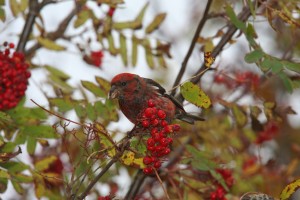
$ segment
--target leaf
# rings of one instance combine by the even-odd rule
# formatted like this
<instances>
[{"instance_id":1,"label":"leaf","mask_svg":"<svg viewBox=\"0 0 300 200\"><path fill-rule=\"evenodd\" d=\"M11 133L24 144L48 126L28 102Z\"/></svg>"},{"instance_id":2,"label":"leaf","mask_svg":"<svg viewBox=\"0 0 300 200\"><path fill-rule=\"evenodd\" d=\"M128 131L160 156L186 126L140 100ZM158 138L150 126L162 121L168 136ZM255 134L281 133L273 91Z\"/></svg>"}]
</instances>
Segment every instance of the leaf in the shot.
<instances>
[{"instance_id":1,"label":"leaf","mask_svg":"<svg viewBox=\"0 0 300 200\"><path fill-rule=\"evenodd\" d=\"M62 90L64 90L62 91L66 93L70 93L74 90L73 89L69 84L68 85L66 81L59 77L55 75L51 74L49 76L50 80L51 79L53 86L58 88Z\"/></svg>"},{"instance_id":2,"label":"leaf","mask_svg":"<svg viewBox=\"0 0 300 200\"><path fill-rule=\"evenodd\" d=\"M37 139L32 137L28 137L27 142L27 150L30 155L34 155L37 143Z\"/></svg>"},{"instance_id":3,"label":"leaf","mask_svg":"<svg viewBox=\"0 0 300 200\"><path fill-rule=\"evenodd\" d=\"M143 162L143 158L135 158L135 153L126 150L121 157L120 160L124 165L137 167L141 169L145 167L144 163Z\"/></svg>"},{"instance_id":4,"label":"leaf","mask_svg":"<svg viewBox=\"0 0 300 200\"><path fill-rule=\"evenodd\" d=\"M81 9L81 10L77 15L77 17L74 23L74 28L77 28L84 24L88 19L90 19L91 16L93 16L93 14L91 10L86 8L87 9Z\"/></svg>"},{"instance_id":5,"label":"leaf","mask_svg":"<svg viewBox=\"0 0 300 200\"><path fill-rule=\"evenodd\" d=\"M9 179L10 177L9 173L5 170L1 169L0 170L0 178L4 178Z\"/></svg>"},{"instance_id":6,"label":"leaf","mask_svg":"<svg viewBox=\"0 0 300 200\"><path fill-rule=\"evenodd\" d=\"M9 0L10 8L14 17L16 17L21 11L19 3L18 4L17 0Z\"/></svg>"},{"instance_id":7,"label":"leaf","mask_svg":"<svg viewBox=\"0 0 300 200\"><path fill-rule=\"evenodd\" d=\"M58 107L59 111L62 112L66 112L73 109L74 104L70 99L54 98L49 98L48 100L51 106L55 106Z\"/></svg>"},{"instance_id":8,"label":"leaf","mask_svg":"<svg viewBox=\"0 0 300 200\"><path fill-rule=\"evenodd\" d=\"M11 159L15 157L21 153L22 153L21 149L22 148L18 147L18 151L14 152L7 152L5 153L3 148L1 148L2 152L1 150L0 157L0 162L6 162Z\"/></svg>"},{"instance_id":9,"label":"leaf","mask_svg":"<svg viewBox=\"0 0 300 200\"><path fill-rule=\"evenodd\" d=\"M300 63L295 63L287 61L283 61L282 63L287 69L295 72L300 73Z\"/></svg>"},{"instance_id":10,"label":"leaf","mask_svg":"<svg viewBox=\"0 0 300 200\"><path fill-rule=\"evenodd\" d=\"M260 66L263 71L268 71L271 67L272 63L271 59L267 58L266 58L261 62Z\"/></svg>"},{"instance_id":11,"label":"leaf","mask_svg":"<svg viewBox=\"0 0 300 200\"><path fill-rule=\"evenodd\" d=\"M25 164L21 162L11 161L7 161L9 162L1 163L0 166L3 168L8 169L10 173L18 173L23 171L29 169L29 168L30 167Z\"/></svg>"},{"instance_id":12,"label":"leaf","mask_svg":"<svg viewBox=\"0 0 300 200\"><path fill-rule=\"evenodd\" d=\"M264 52L260 49L256 49L258 50L255 50L245 55L245 58L244 58L247 63L253 63L257 62L264 56Z\"/></svg>"},{"instance_id":13,"label":"leaf","mask_svg":"<svg viewBox=\"0 0 300 200\"><path fill-rule=\"evenodd\" d=\"M133 67L135 67L137 65L138 51L138 47L139 41L134 35L132 38L132 53L131 57L132 55L131 62Z\"/></svg>"},{"instance_id":14,"label":"leaf","mask_svg":"<svg viewBox=\"0 0 300 200\"><path fill-rule=\"evenodd\" d=\"M20 5L20 10L23 12L27 9L29 4L28 0L21 0Z\"/></svg>"},{"instance_id":15,"label":"leaf","mask_svg":"<svg viewBox=\"0 0 300 200\"><path fill-rule=\"evenodd\" d=\"M95 121L97 117L96 112L96 111L93 106L89 103L86 105L86 110L88 118L93 121Z\"/></svg>"},{"instance_id":16,"label":"leaf","mask_svg":"<svg viewBox=\"0 0 300 200\"><path fill-rule=\"evenodd\" d=\"M180 92L186 100L195 105L199 107L208 108L211 106L211 101L209 97L205 94L203 90L196 85L191 82L187 82L180 86Z\"/></svg>"},{"instance_id":17,"label":"leaf","mask_svg":"<svg viewBox=\"0 0 300 200\"><path fill-rule=\"evenodd\" d=\"M207 157L205 154L194 147L190 145L186 145L188 146L186 147L188 151L189 152L191 153L193 158L192 160L192 164L193 168L204 171L209 171L216 168L216 163L215 163L208 158Z\"/></svg>"},{"instance_id":18,"label":"leaf","mask_svg":"<svg viewBox=\"0 0 300 200\"><path fill-rule=\"evenodd\" d=\"M289 93L292 93L293 89L293 84L291 80L286 74L282 72L283 73L280 73L278 74L281 79L282 80L285 87Z\"/></svg>"},{"instance_id":19,"label":"leaf","mask_svg":"<svg viewBox=\"0 0 300 200\"><path fill-rule=\"evenodd\" d=\"M211 175L221 184L226 191L229 191L229 189L222 175L218 173L214 170L209 170Z\"/></svg>"},{"instance_id":20,"label":"leaf","mask_svg":"<svg viewBox=\"0 0 300 200\"><path fill-rule=\"evenodd\" d=\"M99 87L95 84L89 81L83 81L82 79L81 83L83 87L93 93L95 96L100 97L106 97L106 93Z\"/></svg>"},{"instance_id":21,"label":"leaf","mask_svg":"<svg viewBox=\"0 0 300 200\"><path fill-rule=\"evenodd\" d=\"M259 47L255 41L255 38L257 38L257 35L255 30L252 24L250 23L248 23L245 35L250 45L251 46L255 48L259 48Z\"/></svg>"},{"instance_id":22,"label":"leaf","mask_svg":"<svg viewBox=\"0 0 300 200\"><path fill-rule=\"evenodd\" d=\"M146 59L146 61L148 65L150 68L154 68L155 64L154 63L153 53L152 55L150 41L147 39L146 38L143 42L143 45L145 49Z\"/></svg>"},{"instance_id":23,"label":"leaf","mask_svg":"<svg viewBox=\"0 0 300 200\"><path fill-rule=\"evenodd\" d=\"M300 179L298 179L288 184L282 191L280 195L280 200L289 200L292 195L300 188Z\"/></svg>"},{"instance_id":24,"label":"leaf","mask_svg":"<svg viewBox=\"0 0 300 200\"><path fill-rule=\"evenodd\" d=\"M65 47L64 47L60 45L58 45L58 44L51 40L46 38L38 37L37 40L39 43L41 45L47 49L56 51L60 51L65 50Z\"/></svg>"},{"instance_id":25,"label":"leaf","mask_svg":"<svg viewBox=\"0 0 300 200\"><path fill-rule=\"evenodd\" d=\"M104 92L106 94L108 94L109 91L111 86L110 87L110 82L103 78L98 76L96 76L95 79L99 86Z\"/></svg>"},{"instance_id":26,"label":"leaf","mask_svg":"<svg viewBox=\"0 0 300 200\"><path fill-rule=\"evenodd\" d=\"M230 19L230 20L236 27L244 32L246 32L246 24L238 19L235 13L234 12L233 8L228 4L226 6L226 12L228 16Z\"/></svg>"},{"instance_id":27,"label":"leaf","mask_svg":"<svg viewBox=\"0 0 300 200\"><path fill-rule=\"evenodd\" d=\"M243 127L247 122L247 117L243 110L241 109L243 108L241 108L236 105L235 104L232 108L233 114L236 120L237 124L239 127Z\"/></svg>"},{"instance_id":28,"label":"leaf","mask_svg":"<svg viewBox=\"0 0 300 200\"><path fill-rule=\"evenodd\" d=\"M51 164L53 164L57 159L57 157L53 155L49 156L48 156L44 158L43 158L35 163L34 166L35 164L35 170L39 171L40 172L44 171L50 168Z\"/></svg>"},{"instance_id":29,"label":"leaf","mask_svg":"<svg viewBox=\"0 0 300 200\"><path fill-rule=\"evenodd\" d=\"M41 125L34 125L30 126L25 126L21 129L23 133L31 137L36 138L46 138L51 139L58 138L59 136L51 126Z\"/></svg>"},{"instance_id":30,"label":"leaf","mask_svg":"<svg viewBox=\"0 0 300 200\"><path fill-rule=\"evenodd\" d=\"M17 193L22 195L23 194L25 190L24 189L19 182L15 181L16 180L11 180L11 182L14 188L17 192Z\"/></svg>"},{"instance_id":31,"label":"leaf","mask_svg":"<svg viewBox=\"0 0 300 200\"><path fill-rule=\"evenodd\" d=\"M4 193L7 189L8 182L8 178L0 178L0 193Z\"/></svg>"},{"instance_id":32,"label":"leaf","mask_svg":"<svg viewBox=\"0 0 300 200\"><path fill-rule=\"evenodd\" d=\"M85 108L81 105L80 104L76 104L74 108L77 116L80 118L82 118L86 117L86 112Z\"/></svg>"},{"instance_id":33,"label":"leaf","mask_svg":"<svg viewBox=\"0 0 300 200\"><path fill-rule=\"evenodd\" d=\"M106 151L109 157L111 157L111 158L115 156L117 151L116 146L116 145L111 137L108 133L103 125L99 123L95 123L94 126L96 128L98 137L99 137L99 141L102 146L102 149Z\"/></svg>"},{"instance_id":34,"label":"leaf","mask_svg":"<svg viewBox=\"0 0 300 200\"><path fill-rule=\"evenodd\" d=\"M47 70L49 72L54 76L58 77L63 80L64 80L64 81L69 79L70 77L69 75L58 69L54 67L47 65L45 66L44 66Z\"/></svg>"},{"instance_id":35,"label":"leaf","mask_svg":"<svg viewBox=\"0 0 300 200\"><path fill-rule=\"evenodd\" d=\"M113 54L114 56L117 55L118 51L119 50L115 47L114 40L111 34L108 34L107 37L108 43L109 45L108 49L112 56Z\"/></svg>"},{"instance_id":36,"label":"leaf","mask_svg":"<svg viewBox=\"0 0 300 200\"><path fill-rule=\"evenodd\" d=\"M19 173L15 173L17 174L12 174L12 178L17 181L21 183L31 183L33 180L32 176L27 175Z\"/></svg>"},{"instance_id":37,"label":"leaf","mask_svg":"<svg viewBox=\"0 0 300 200\"><path fill-rule=\"evenodd\" d=\"M120 50L121 56L124 66L127 66L128 65L127 50L126 39L124 35L122 34L120 34Z\"/></svg>"},{"instance_id":38,"label":"leaf","mask_svg":"<svg viewBox=\"0 0 300 200\"><path fill-rule=\"evenodd\" d=\"M0 111L0 130L1 128L1 127L5 125L13 122L11 116L6 113Z\"/></svg>"},{"instance_id":39,"label":"leaf","mask_svg":"<svg viewBox=\"0 0 300 200\"><path fill-rule=\"evenodd\" d=\"M166 13L161 13L157 15L156 15L152 22L147 26L145 32L148 34L152 33L153 31L157 29L164 20L166 16Z\"/></svg>"},{"instance_id":40,"label":"leaf","mask_svg":"<svg viewBox=\"0 0 300 200\"><path fill-rule=\"evenodd\" d=\"M6 14L4 9L1 7L0 8L0 20L3 22L5 22L6 18Z\"/></svg>"}]
</instances>

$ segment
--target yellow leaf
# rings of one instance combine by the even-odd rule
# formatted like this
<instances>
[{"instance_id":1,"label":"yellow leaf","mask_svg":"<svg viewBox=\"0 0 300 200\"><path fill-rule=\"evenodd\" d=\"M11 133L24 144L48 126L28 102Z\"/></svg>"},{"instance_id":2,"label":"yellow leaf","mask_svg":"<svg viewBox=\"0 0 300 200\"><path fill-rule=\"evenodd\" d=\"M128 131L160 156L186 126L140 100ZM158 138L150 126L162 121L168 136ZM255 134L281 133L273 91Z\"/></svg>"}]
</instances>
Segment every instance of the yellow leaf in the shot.
<instances>
[{"instance_id":1,"label":"yellow leaf","mask_svg":"<svg viewBox=\"0 0 300 200\"><path fill-rule=\"evenodd\" d=\"M103 150L107 151L108 156L110 157L114 157L116 155L117 149L116 151L116 146L112 139L102 124L98 123L95 123L94 126L96 128L99 139L99 141L103 148Z\"/></svg>"},{"instance_id":2,"label":"yellow leaf","mask_svg":"<svg viewBox=\"0 0 300 200\"><path fill-rule=\"evenodd\" d=\"M288 184L282 191L280 195L280 200L289 200L290 198L299 187L300 189L300 179L298 179Z\"/></svg>"},{"instance_id":3,"label":"yellow leaf","mask_svg":"<svg viewBox=\"0 0 300 200\"><path fill-rule=\"evenodd\" d=\"M152 32L157 29L164 20L166 16L166 13L161 13L157 15L154 19L147 27L145 31L148 34Z\"/></svg>"},{"instance_id":4,"label":"yellow leaf","mask_svg":"<svg viewBox=\"0 0 300 200\"><path fill-rule=\"evenodd\" d=\"M37 38L37 39L40 44L44 47L51 50L60 51L65 50L65 47L62 46L57 44L53 41L49 39L40 37Z\"/></svg>"}]
</instances>

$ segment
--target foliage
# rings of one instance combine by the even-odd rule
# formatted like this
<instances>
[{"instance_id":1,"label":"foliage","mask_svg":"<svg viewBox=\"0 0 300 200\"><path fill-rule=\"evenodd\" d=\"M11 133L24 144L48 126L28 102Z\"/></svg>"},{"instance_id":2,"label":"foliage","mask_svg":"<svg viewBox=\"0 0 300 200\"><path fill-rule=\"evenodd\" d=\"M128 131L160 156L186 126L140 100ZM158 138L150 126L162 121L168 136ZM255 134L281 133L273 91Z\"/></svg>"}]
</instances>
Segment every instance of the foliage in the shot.
<instances>
[{"instance_id":1,"label":"foliage","mask_svg":"<svg viewBox=\"0 0 300 200\"><path fill-rule=\"evenodd\" d=\"M168 34L165 42L157 36L157 30L163 30L163 23L168 20L168 12L156 13L149 21L145 20L145 15L150 13L151 2L147 3L141 8L136 17L128 21L115 20L115 13L122 9L126 9L126 3L121 0L74 1L74 7L66 16L56 30L49 32L44 21L45 15L41 11L51 4L56 7L61 1L9 0L7 6L4 1L0 1L0 20L6 23L10 11L15 19L27 21L22 31L18 33L18 45L16 51L24 54L31 70L43 70L47 75L47 85L54 94L49 96L45 91L46 106L41 106L38 99L32 99L35 107L27 107L25 95L15 108L0 111L0 193L6 192L10 181L16 193L26 198L28 194L27 190L34 190L36 198L48 197L50 199L83 199L88 195L95 198L104 199L122 198L127 199L202 199L267 198L275 197L284 200L290 198L299 187L299 128L292 127L289 122L289 116L297 114L286 97L296 94L300 86L299 44L299 10L297 1L274 0L270 1L246 1L245 5L240 1L208 1L207 8L211 11L203 15L195 10L195 16L203 16L200 24L211 32L213 36L196 35L196 40L191 40L198 50L193 53L203 57L202 68L197 62L192 64L197 72L187 80L179 80L172 90L180 89L177 99L195 105L194 112L200 112L207 120L190 125L180 122L181 130L172 135L171 153L165 159L160 169L148 176L141 172L145 168L146 142L151 136L135 136L132 131L125 134L119 118L118 105L107 97L110 87L109 77L95 75L95 80L86 80L83 76L79 87L70 84L71 74L63 70L64 66L56 67L46 64L41 65L36 61L37 55L42 49L52 52L70 52L74 47L88 68L93 66L103 70L103 58L120 59L124 69L138 68L139 59L144 60L148 67L156 72L162 72L167 69L178 71L167 62L175 60L171 55L175 43ZM233 60L233 64L228 65L220 54L233 48L243 40L247 45L247 51L238 52L238 56L243 62ZM124 168L133 181L125 193L115 179ZM271 51L263 45L262 36L271 32L275 38L270 38L277 50ZM94 185L99 182L109 185L109 195ZM94 35L94 39L79 36L88 30ZM259 32L259 22L269 29L264 33ZM187 63L182 62L182 70L177 77L182 77ZM117 129L111 131L110 126L113 122L119 124ZM95 51L90 48L95 43L101 48ZM265 155L264 151L270 151L272 155ZM66 29L70 29L75 32L71 34ZM209 26L210 21L218 22ZM1 93L4 86L0 85ZM9 22L6 28L10 28Z\"/></svg>"}]
</instances>

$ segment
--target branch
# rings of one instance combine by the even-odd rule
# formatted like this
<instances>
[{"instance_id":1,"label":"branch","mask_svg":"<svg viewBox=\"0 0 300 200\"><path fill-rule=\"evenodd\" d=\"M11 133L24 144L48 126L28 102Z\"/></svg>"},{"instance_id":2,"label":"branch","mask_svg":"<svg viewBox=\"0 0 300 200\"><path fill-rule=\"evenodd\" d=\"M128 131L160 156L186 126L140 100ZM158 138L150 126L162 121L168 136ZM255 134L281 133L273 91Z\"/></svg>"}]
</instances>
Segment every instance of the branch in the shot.
<instances>
[{"instance_id":1,"label":"branch","mask_svg":"<svg viewBox=\"0 0 300 200\"><path fill-rule=\"evenodd\" d=\"M211 4L213 0L208 0L203 16L200 21L197 28L193 38L191 44L182 64L181 68L173 85L173 88L177 86L179 83L186 69L188 61L190 57L197 42L198 36L199 38L200 32L201 32L208 17L208 12L210 8ZM173 95L174 97L176 90L173 90L171 93L172 97Z\"/></svg>"},{"instance_id":2,"label":"branch","mask_svg":"<svg viewBox=\"0 0 300 200\"><path fill-rule=\"evenodd\" d=\"M59 25L56 31L48 33L47 36L47 38L54 41L62 37L63 37L64 34L68 26L68 25L72 19L82 7L84 5L80 4L76 4L74 9L68 14ZM26 51L25 54L27 56L32 56L34 52L40 48L42 46L38 43L36 43L36 44Z\"/></svg>"},{"instance_id":3,"label":"branch","mask_svg":"<svg viewBox=\"0 0 300 200\"><path fill-rule=\"evenodd\" d=\"M38 0L30 0L29 3L29 13L28 13L26 21L22 31L18 45L16 51L20 52L24 52L25 48L27 42L32 29L33 25L35 21L35 19L39 12L41 8L38 2Z\"/></svg>"},{"instance_id":4,"label":"branch","mask_svg":"<svg viewBox=\"0 0 300 200\"><path fill-rule=\"evenodd\" d=\"M124 199L134 199L138 192L144 181L147 176L147 175L144 174L142 170L139 170L136 175Z\"/></svg>"}]
</instances>

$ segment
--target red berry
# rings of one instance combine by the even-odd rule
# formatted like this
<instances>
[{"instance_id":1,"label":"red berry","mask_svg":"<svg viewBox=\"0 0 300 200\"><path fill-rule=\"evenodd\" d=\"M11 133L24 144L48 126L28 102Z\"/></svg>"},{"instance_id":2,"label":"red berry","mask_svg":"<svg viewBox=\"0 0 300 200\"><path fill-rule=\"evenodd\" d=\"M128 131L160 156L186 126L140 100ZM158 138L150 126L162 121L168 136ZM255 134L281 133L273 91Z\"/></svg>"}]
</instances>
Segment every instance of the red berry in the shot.
<instances>
[{"instance_id":1,"label":"red berry","mask_svg":"<svg viewBox=\"0 0 300 200\"><path fill-rule=\"evenodd\" d=\"M156 168L156 169L161 167L161 163L162 162L159 161L155 162L153 166Z\"/></svg>"},{"instance_id":2,"label":"red berry","mask_svg":"<svg viewBox=\"0 0 300 200\"><path fill-rule=\"evenodd\" d=\"M150 118L153 116L153 108L146 108L144 112L145 116L145 117Z\"/></svg>"},{"instance_id":3,"label":"red berry","mask_svg":"<svg viewBox=\"0 0 300 200\"><path fill-rule=\"evenodd\" d=\"M164 126L164 129L165 133L172 133L173 131L172 125L166 125L168 126Z\"/></svg>"},{"instance_id":4,"label":"red berry","mask_svg":"<svg viewBox=\"0 0 300 200\"><path fill-rule=\"evenodd\" d=\"M153 168L151 167L147 167L143 169L144 174L152 174L153 172Z\"/></svg>"},{"instance_id":5,"label":"red berry","mask_svg":"<svg viewBox=\"0 0 300 200\"><path fill-rule=\"evenodd\" d=\"M159 124L159 120L157 119L152 119L154 120L150 120L152 121L150 122L152 126L157 126Z\"/></svg>"},{"instance_id":6,"label":"red berry","mask_svg":"<svg viewBox=\"0 0 300 200\"><path fill-rule=\"evenodd\" d=\"M9 48L14 48L16 46L12 43L9 43Z\"/></svg>"},{"instance_id":7,"label":"red berry","mask_svg":"<svg viewBox=\"0 0 300 200\"><path fill-rule=\"evenodd\" d=\"M172 127L173 131L175 131L175 132L180 130L180 125L178 124L173 124Z\"/></svg>"},{"instance_id":8,"label":"red berry","mask_svg":"<svg viewBox=\"0 0 300 200\"><path fill-rule=\"evenodd\" d=\"M169 143L167 138L161 138L159 142L160 142L161 146L165 146L164 147L168 146Z\"/></svg>"},{"instance_id":9,"label":"red berry","mask_svg":"<svg viewBox=\"0 0 300 200\"><path fill-rule=\"evenodd\" d=\"M151 135L154 136L157 132L158 134L158 129L157 128L153 128L151 131Z\"/></svg>"},{"instance_id":10,"label":"red berry","mask_svg":"<svg viewBox=\"0 0 300 200\"><path fill-rule=\"evenodd\" d=\"M152 138L148 138L147 142L147 146L154 146L155 144L155 140Z\"/></svg>"},{"instance_id":11,"label":"red berry","mask_svg":"<svg viewBox=\"0 0 300 200\"><path fill-rule=\"evenodd\" d=\"M162 127L164 127L168 125L168 122L166 120L162 120L161 123Z\"/></svg>"},{"instance_id":12,"label":"red berry","mask_svg":"<svg viewBox=\"0 0 300 200\"><path fill-rule=\"evenodd\" d=\"M115 11L115 8L111 7L110 7L108 12L107 15L111 17L112 17Z\"/></svg>"},{"instance_id":13,"label":"red berry","mask_svg":"<svg viewBox=\"0 0 300 200\"><path fill-rule=\"evenodd\" d=\"M172 151L168 148L166 148L163 152L164 155L166 155L170 153Z\"/></svg>"},{"instance_id":14,"label":"red berry","mask_svg":"<svg viewBox=\"0 0 300 200\"><path fill-rule=\"evenodd\" d=\"M153 159L149 156L147 156L143 158L143 163L146 165L148 165L152 163L153 161Z\"/></svg>"},{"instance_id":15,"label":"red berry","mask_svg":"<svg viewBox=\"0 0 300 200\"><path fill-rule=\"evenodd\" d=\"M145 120L142 121L142 125L144 128L148 128L150 125L149 121Z\"/></svg>"},{"instance_id":16,"label":"red berry","mask_svg":"<svg viewBox=\"0 0 300 200\"><path fill-rule=\"evenodd\" d=\"M154 101L151 99L149 99L148 102L148 107L154 107L155 105Z\"/></svg>"},{"instance_id":17,"label":"red berry","mask_svg":"<svg viewBox=\"0 0 300 200\"><path fill-rule=\"evenodd\" d=\"M166 117L166 115L165 111L161 110L158 110L157 112L157 116L161 119L165 119Z\"/></svg>"}]
</instances>

